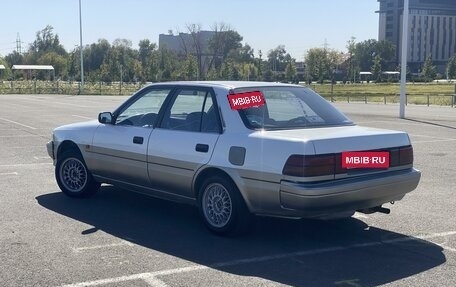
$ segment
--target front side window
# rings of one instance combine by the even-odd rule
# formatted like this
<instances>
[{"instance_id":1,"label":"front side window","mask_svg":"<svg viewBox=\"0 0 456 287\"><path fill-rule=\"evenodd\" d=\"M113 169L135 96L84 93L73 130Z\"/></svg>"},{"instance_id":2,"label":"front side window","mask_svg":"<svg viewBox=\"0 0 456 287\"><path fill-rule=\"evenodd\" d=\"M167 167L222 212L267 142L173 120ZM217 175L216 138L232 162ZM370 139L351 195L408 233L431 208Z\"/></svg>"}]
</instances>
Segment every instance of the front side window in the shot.
<instances>
[{"instance_id":1,"label":"front side window","mask_svg":"<svg viewBox=\"0 0 456 287\"><path fill-rule=\"evenodd\" d=\"M117 116L116 121L116 125L129 125L145 127L153 127L154 124L157 118L158 113L161 107L171 90L169 89L155 89L146 92L135 101L126 108Z\"/></svg>"},{"instance_id":2,"label":"front side window","mask_svg":"<svg viewBox=\"0 0 456 287\"><path fill-rule=\"evenodd\" d=\"M220 128L219 121L214 103L213 102L211 93L207 90L187 89L182 89L178 91L170 108L165 111L161 126L161 128L173 130L189 131L194 132L219 132Z\"/></svg>"},{"instance_id":3,"label":"front side window","mask_svg":"<svg viewBox=\"0 0 456 287\"><path fill-rule=\"evenodd\" d=\"M344 115L324 99L310 89L302 87L260 87L262 88L238 89L234 92L237 93L252 91L261 91L265 100L265 105L238 110L242 119L247 128L254 129L264 129L268 130L277 129L289 129L319 127L335 126L352 125L353 123Z\"/></svg>"}]
</instances>

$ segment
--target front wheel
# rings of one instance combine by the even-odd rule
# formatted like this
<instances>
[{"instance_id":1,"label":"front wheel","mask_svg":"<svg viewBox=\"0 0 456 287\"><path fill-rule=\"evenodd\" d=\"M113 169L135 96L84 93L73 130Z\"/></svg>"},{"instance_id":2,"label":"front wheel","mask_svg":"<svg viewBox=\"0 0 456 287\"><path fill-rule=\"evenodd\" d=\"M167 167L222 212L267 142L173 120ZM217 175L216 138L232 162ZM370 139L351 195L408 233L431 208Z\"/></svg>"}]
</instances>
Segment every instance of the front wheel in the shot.
<instances>
[{"instance_id":1,"label":"front wheel","mask_svg":"<svg viewBox=\"0 0 456 287\"><path fill-rule=\"evenodd\" d=\"M250 222L251 216L239 191L232 181L224 177L218 176L212 176L204 181L199 191L198 201L200 213L208 229L219 235L236 235L245 232Z\"/></svg>"},{"instance_id":2,"label":"front wheel","mask_svg":"<svg viewBox=\"0 0 456 287\"><path fill-rule=\"evenodd\" d=\"M67 195L71 197L87 197L92 195L99 190L100 184L94 180L91 174L88 170L82 157L78 152L72 151L65 151L60 155L55 168L55 174L57 182L61 190Z\"/></svg>"}]
</instances>

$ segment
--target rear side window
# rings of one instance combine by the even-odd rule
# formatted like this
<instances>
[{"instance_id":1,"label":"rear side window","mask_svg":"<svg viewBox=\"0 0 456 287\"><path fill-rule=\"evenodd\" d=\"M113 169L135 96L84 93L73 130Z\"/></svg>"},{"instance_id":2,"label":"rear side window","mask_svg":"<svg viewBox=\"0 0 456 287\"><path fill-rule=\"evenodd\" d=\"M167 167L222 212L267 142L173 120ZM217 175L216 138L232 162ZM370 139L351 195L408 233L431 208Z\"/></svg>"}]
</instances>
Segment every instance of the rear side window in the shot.
<instances>
[{"instance_id":1,"label":"rear side window","mask_svg":"<svg viewBox=\"0 0 456 287\"><path fill-rule=\"evenodd\" d=\"M334 126L353 125L352 121L350 120L324 99L310 89L302 87L261 87L263 88L241 89L234 90L237 93L252 91L259 91L263 94L265 101L265 105L238 110L242 119L247 128L254 129L291 129L317 127Z\"/></svg>"}]
</instances>

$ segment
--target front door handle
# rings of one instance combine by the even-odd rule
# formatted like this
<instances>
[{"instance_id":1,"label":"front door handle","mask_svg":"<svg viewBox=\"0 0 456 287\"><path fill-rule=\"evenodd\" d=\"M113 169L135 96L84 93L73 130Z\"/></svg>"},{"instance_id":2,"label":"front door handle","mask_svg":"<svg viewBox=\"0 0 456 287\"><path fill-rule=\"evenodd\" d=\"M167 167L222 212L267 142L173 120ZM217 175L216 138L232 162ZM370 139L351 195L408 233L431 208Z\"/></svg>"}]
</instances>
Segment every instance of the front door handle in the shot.
<instances>
[{"instance_id":1,"label":"front door handle","mask_svg":"<svg viewBox=\"0 0 456 287\"><path fill-rule=\"evenodd\" d=\"M198 152L202 152L207 153L209 150L209 145L205 144L197 144L195 148L196 151Z\"/></svg>"},{"instance_id":2,"label":"front door handle","mask_svg":"<svg viewBox=\"0 0 456 287\"><path fill-rule=\"evenodd\" d=\"M144 139L143 137L135 136L133 138L133 143L136 144L143 144L144 140Z\"/></svg>"}]
</instances>

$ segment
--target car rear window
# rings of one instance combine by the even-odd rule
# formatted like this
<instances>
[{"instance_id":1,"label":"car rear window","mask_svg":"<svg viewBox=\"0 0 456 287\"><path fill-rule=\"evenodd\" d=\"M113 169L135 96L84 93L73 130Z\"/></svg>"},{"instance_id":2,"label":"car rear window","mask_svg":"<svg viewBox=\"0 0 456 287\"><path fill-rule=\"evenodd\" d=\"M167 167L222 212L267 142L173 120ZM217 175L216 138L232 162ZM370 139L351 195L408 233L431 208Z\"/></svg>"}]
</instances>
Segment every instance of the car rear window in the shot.
<instances>
[{"instance_id":1,"label":"car rear window","mask_svg":"<svg viewBox=\"0 0 456 287\"><path fill-rule=\"evenodd\" d=\"M247 128L252 129L264 129L268 130L277 129L290 129L334 126L353 125L353 122L344 115L323 98L309 88L301 87L256 87L254 88L248 88L236 89L233 93L242 93L252 91L260 91L265 99L265 105L243 109L239 110L240 115Z\"/></svg>"}]
</instances>

